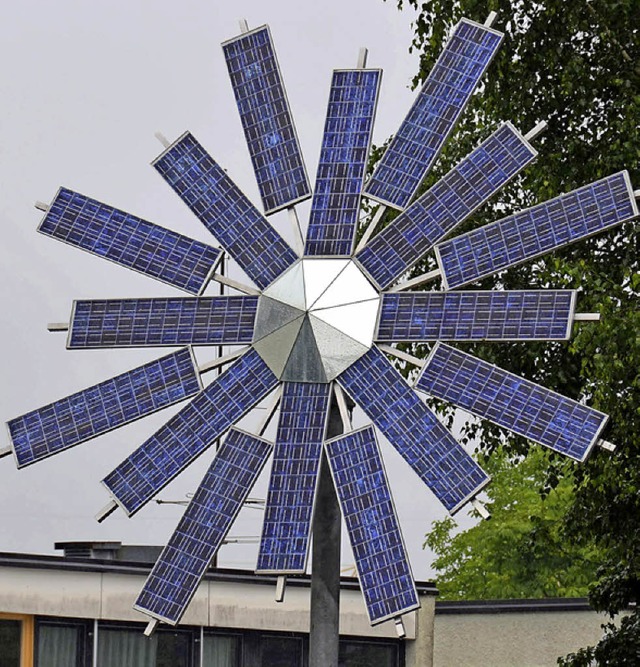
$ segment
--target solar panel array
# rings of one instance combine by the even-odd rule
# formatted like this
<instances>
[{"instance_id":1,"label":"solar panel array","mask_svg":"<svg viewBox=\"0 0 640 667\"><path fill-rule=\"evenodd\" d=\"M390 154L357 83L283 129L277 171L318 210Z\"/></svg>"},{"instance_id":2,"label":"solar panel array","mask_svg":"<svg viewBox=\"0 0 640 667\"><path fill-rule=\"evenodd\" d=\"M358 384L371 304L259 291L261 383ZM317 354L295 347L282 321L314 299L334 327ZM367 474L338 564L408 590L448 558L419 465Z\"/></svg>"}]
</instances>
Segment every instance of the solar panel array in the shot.
<instances>
[{"instance_id":1,"label":"solar panel array","mask_svg":"<svg viewBox=\"0 0 640 667\"><path fill-rule=\"evenodd\" d=\"M102 482L128 515L135 513L159 491L272 390L279 382L255 350L250 350L233 364L110 473Z\"/></svg>"},{"instance_id":2,"label":"solar panel array","mask_svg":"<svg viewBox=\"0 0 640 667\"><path fill-rule=\"evenodd\" d=\"M311 192L299 144L269 28L264 26L223 43L223 49L241 121L265 211L269 214L309 197Z\"/></svg>"},{"instance_id":3,"label":"solar panel array","mask_svg":"<svg viewBox=\"0 0 640 667\"><path fill-rule=\"evenodd\" d=\"M383 203L398 209L405 208L415 193L424 177L433 164L502 40L502 33L463 18L458 24L427 79L416 100L365 187L365 194Z\"/></svg>"},{"instance_id":4,"label":"solar panel array","mask_svg":"<svg viewBox=\"0 0 640 667\"><path fill-rule=\"evenodd\" d=\"M475 415L489 420L511 431L579 461L585 460L609 417L604 414L458 350L445 344L438 343L432 352L416 384L416 388L431 395L445 400Z\"/></svg>"},{"instance_id":5,"label":"solar panel array","mask_svg":"<svg viewBox=\"0 0 640 667\"><path fill-rule=\"evenodd\" d=\"M260 289L264 289L296 261L297 256L276 231L233 182L225 172L207 153L191 134L187 132L158 158L153 164L156 169L192 211L211 232Z\"/></svg>"},{"instance_id":6,"label":"solar panel array","mask_svg":"<svg viewBox=\"0 0 640 667\"><path fill-rule=\"evenodd\" d=\"M488 483L489 479L485 473L422 402L397 371L375 346L339 376L338 382L351 396L449 511L454 513L470 500Z\"/></svg>"},{"instance_id":7,"label":"solar panel array","mask_svg":"<svg viewBox=\"0 0 640 667\"><path fill-rule=\"evenodd\" d=\"M29 465L199 393L202 387L200 377L189 349L182 349L45 406L9 421L8 426L18 467Z\"/></svg>"},{"instance_id":8,"label":"solar panel array","mask_svg":"<svg viewBox=\"0 0 640 667\"><path fill-rule=\"evenodd\" d=\"M332 79L319 163L306 240L305 256L346 256L351 254L360 208L360 197L370 146L381 75L381 70L335 70Z\"/></svg>"},{"instance_id":9,"label":"solar panel array","mask_svg":"<svg viewBox=\"0 0 640 667\"><path fill-rule=\"evenodd\" d=\"M370 426L328 442L326 449L337 493L345 520L367 609L371 623L376 624L420 607L412 574L380 453L373 428Z\"/></svg>"},{"instance_id":10,"label":"solar panel array","mask_svg":"<svg viewBox=\"0 0 640 667\"><path fill-rule=\"evenodd\" d=\"M499 271L531 259L619 224L639 214L627 172L623 171L498 221L439 244L435 249L445 288L452 289L475 281Z\"/></svg>"},{"instance_id":11,"label":"solar panel array","mask_svg":"<svg viewBox=\"0 0 640 667\"><path fill-rule=\"evenodd\" d=\"M258 300L257 296L221 296L217 297L120 299L75 301L72 315L67 347L74 349L88 348L193 345L213 345L251 343L253 335Z\"/></svg>"},{"instance_id":12,"label":"solar panel array","mask_svg":"<svg viewBox=\"0 0 640 667\"><path fill-rule=\"evenodd\" d=\"M171 625L179 622L198 587L215 554L223 542L273 448L269 442L238 430L231 429L194 495L174 532L148 577L133 607Z\"/></svg>"},{"instance_id":13,"label":"solar panel array","mask_svg":"<svg viewBox=\"0 0 640 667\"><path fill-rule=\"evenodd\" d=\"M572 290L492 291L405 293L388 293L383 295L375 341L380 342L452 340L464 341L477 340L505 341L510 340L569 340L574 316L576 292Z\"/></svg>"},{"instance_id":14,"label":"solar panel array","mask_svg":"<svg viewBox=\"0 0 640 667\"><path fill-rule=\"evenodd\" d=\"M329 405L330 383L294 383L284 382L280 409L280 415L261 541L256 571L266 572L305 572L308 554L312 515Z\"/></svg>"},{"instance_id":15,"label":"solar panel array","mask_svg":"<svg viewBox=\"0 0 640 667\"><path fill-rule=\"evenodd\" d=\"M127 267L196 295L203 291L222 254L219 250L65 188L60 188L38 229L39 232Z\"/></svg>"},{"instance_id":16,"label":"solar panel array","mask_svg":"<svg viewBox=\"0 0 640 667\"><path fill-rule=\"evenodd\" d=\"M534 159L537 153L509 122L502 126L377 235L357 254L357 259L379 286L385 288L415 264L439 241L452 231L506 184L516 174Z\"/></svg>"}]
</instances>

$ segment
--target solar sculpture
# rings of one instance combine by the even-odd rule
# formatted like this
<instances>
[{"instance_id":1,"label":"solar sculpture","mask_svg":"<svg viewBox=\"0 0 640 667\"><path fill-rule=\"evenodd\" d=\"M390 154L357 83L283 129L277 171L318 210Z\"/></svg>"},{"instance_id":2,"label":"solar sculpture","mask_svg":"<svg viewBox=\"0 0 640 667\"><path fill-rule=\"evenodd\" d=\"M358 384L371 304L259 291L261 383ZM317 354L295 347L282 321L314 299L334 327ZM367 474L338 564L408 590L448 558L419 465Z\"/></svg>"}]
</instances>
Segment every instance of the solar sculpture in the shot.
<instances>
[{"instance_id":1,"label":"solar sculpture","mask_svg":"<svg viewBox=\"0 0 640 667\"><path fill-rule=\"evenodd\" d=\"M257 571L284 575L306 571L319 463L325 451L347 528L371 624L395 619L420 606L377 440L376 427L451 514L475 499L490 479L416 393L436 397L581 462L597 444L611 448L601 437L608 416L448 345L457 341L569 340L573 322L591 316L577 313L575 290L478 291L458 288L637 217L638 209L627 172L620 172L470 232L451 237L456 228L537 156L531 142L539 127L524 135L507 121L418 199L417 191L499 46L503 35L491 27L492 16L483 25L464 18L457 24L422 89L369 180L364 180L382 71L366 67L364 50L356 68L333 71L315 188L312 194L268 26L248 30L222 45L265 213L255 207L189 131L169 144L152 165L253 282L249 287L216 273L223 252L62 187L48 206L38 231L186 291L187 297L75 301L68 326L68 348L177 347L177 351L8 422L13 455L22 468L182 400L187 404L102 480L112 498L99 519L120 508L131 517L220 437L227 435L134 604L155 622L178 623L269 456L273 457ZM312 197L308 229L299 253L287 244L264 217L287 208L299 234L295 204ZM345 392L374 423L324 441L332 391L348 427ZM271 394L270 408L255 434L235 428L235 423ZM192 348L199 345L238 346L206 367L198 367ZM362 195L379 204L378 211L355 248ZM388 359L391 353L421 366L413 389ZM427 360L416 359L392 346L404 342L434 342ZM431 250L439 269L408 281L409 270ZM212 278L235 287L238 295L202 296ZM385 206L401 213L377 235L373 233ZM263 439L264 428L280 405L275 444ZM418 292L413 288L440 275L443 291ZM205 387L200 374L225 364L227 368Z\"/></svg>"}]
</instances>

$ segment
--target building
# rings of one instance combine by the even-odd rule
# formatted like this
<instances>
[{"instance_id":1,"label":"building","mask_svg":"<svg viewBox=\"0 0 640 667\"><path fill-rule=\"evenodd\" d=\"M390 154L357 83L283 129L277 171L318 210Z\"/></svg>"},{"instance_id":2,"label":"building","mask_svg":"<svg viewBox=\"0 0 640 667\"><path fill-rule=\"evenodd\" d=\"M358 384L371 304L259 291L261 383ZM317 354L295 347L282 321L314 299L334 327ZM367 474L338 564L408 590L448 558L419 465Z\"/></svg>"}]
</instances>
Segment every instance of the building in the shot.
<instances>
[{"instance_id":1,"label":"building","mask_svg":"<svg viewBox=\"0 0 640 667\"><path fill-rule=\"evenodd\" d=\"M117 542L56 544L66 552L61 556L0 553L0 663L1 667L258 667L305 667L308 648L310 579L304 575L290 578L284 603L275 603L275 578L239 570L211 570L206 576L179 627L160 626L151 640L142 634L148 618L131 607L159 550L151 547L124 547ZM341 667L446 667L555 665L556 657L600 638L602 619L589 608L585 600L567 600L436 603L437 590L432 583L417 582L422 608L404 617L407 638L399 640L392 622L371 628L356 578L344 578L341 587Z\"/></svg>"}]
</instances>

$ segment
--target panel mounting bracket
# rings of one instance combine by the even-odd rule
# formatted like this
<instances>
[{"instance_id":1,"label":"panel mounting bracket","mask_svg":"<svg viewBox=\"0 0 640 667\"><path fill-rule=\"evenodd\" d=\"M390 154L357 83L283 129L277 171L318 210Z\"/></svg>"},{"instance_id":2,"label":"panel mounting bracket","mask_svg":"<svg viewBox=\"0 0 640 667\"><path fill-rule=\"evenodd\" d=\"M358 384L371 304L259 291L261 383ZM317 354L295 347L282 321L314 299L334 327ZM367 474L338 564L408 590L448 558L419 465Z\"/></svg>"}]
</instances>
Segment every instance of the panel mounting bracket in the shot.
<instances>
[{"instance_id":1,"label":"panel mounting bracket","mask_svg":"<svg viewBox=\"0 0 640 667\"><path fill-rule=\"evenodd\" d=\"M277 577L276 586L275 601L280 603L284 601L284 598L286 586L286 576L282 575Z\"/></svg>"}]
</instances>

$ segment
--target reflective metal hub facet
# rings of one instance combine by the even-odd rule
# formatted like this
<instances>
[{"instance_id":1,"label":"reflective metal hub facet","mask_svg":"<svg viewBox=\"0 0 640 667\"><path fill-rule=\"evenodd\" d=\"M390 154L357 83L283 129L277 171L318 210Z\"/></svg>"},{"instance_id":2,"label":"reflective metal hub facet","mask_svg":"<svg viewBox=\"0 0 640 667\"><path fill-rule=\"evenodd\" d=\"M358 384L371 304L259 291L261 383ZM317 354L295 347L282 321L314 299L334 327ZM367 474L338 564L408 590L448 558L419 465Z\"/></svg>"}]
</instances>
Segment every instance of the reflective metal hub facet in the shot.
<instances>
[{"instance_id":1,"label":"reflective metal hub facet","mask_svg":"<svg viewBox=\"0 0 640 667\"><path fill-rule=\"evenodd\" d=\"M381 297L354 262L349 259L301 259L265 290L259 300L253 346L281 380L299 382L328 382L334 379L367 351L372 345Z\"/></svg>"}]
</instances>

